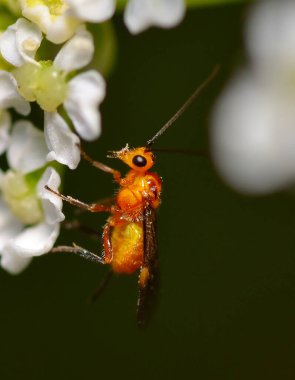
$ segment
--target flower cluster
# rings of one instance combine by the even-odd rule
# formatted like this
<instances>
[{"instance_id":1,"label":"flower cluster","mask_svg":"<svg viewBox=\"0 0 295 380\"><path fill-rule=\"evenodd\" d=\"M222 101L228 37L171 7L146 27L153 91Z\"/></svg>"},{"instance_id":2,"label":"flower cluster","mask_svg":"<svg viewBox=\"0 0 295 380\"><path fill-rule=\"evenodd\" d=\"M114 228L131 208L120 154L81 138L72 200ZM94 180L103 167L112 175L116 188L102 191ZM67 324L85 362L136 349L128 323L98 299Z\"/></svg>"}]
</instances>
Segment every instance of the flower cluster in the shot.
<instances>
[{"instance_id":1,"label":"flower cluster","mask_svg":"<svg viewBox=\"0 0 295 380\"><path fill-rule=\"evenodd\" d=\"M103 76L96 70L83 70L91 61L95 52L95 42L91 34L87 29L87 23L103 23L113 16L116 6L116 0L0 0L0 155L6 154L6 161L1 157L2 168L0 170L0 248L1 266L11 273L18 273L26 267L34 256L45 254L51 250L59 234L60 224L64 218L61 200L44 189L46 185L55 190L60 186L65 166L74 170L80 162L79 138L92 142L99 137L101 129L101 119L99 108L106 94L106 85ZM124 21L129 31L135 35L153 25L168 28L176 25L183 19L185 11L184 0L129 0L124 11ZM44 115L44 125L36 126L23 118L31 115L31 103L36 103ZM22 119L12 122L17 116L21 115ZM13 119L9 109L15 110Z\"/></svg>"},{"instance_id":2,"label":"flower cluster","mask_svg":"<svg viewBox=\"0 0 295 380\"><path fill-rule=\"evenodd\" d=\"M295 48L295 4L293 0L264 0L254 6L248 20L246 31L246 42L250 60L250 64L236 75L221 96L216 107L213 119L212 138L212 153L217 167L222 176L235 188L243 193L261 194L281 190L295 182Z\"/></svg>"},{"instance_id":3,"label":"flower cluster","mask_svg":"<svg viewBox=\"0 0 295 380\"><path fill-rule=\"evenodd\" d=\"M45 184L57 190L60 183L60 176L54 168L46 165L46 156L48 152L43 133L37 129L28 121L21 120L14 124L7 149L7 157L9 168L6 172L1 172L0 181L1 196L0 201L0 250L2 257L1 266L11 273L18 273L28 265L32 257L41 255L49 251L53 246L59 233L59 224L65 218L61 211L62 201L45 190Z\"/></svg>"}]
</instances>

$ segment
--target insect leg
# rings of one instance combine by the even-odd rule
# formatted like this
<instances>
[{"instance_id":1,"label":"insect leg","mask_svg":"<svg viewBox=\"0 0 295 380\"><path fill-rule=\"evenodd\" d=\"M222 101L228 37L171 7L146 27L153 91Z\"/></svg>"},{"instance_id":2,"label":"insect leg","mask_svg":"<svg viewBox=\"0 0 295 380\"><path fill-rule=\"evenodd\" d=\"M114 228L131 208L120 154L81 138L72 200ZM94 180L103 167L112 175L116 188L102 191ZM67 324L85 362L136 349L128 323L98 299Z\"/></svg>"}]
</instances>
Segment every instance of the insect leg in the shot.
<instances>
[{"instance_id":1,"label":"insect leg","mask_svg":"<svg viewBox=\"0 0 295 380\"><path fill-rule=\"evenodd\" d=\"M94 229L86 225L80 223L77 219L72 219L74 220L67 221L63 221L61 225L66 230L70 230L68 231L74 230L78 230L91 237L97 239L97 231Z\"/></svg>"},{"instance_id":2,"label":"insect leg","mask_svg":"<svg viewBox=\"0 0 295 380\"><path fill-rule=\"evenodd\" d=\"M114 272L110 269L102 279L97 287L90 296L87 301L89 303L94 303L98 298L104 290L108 284L113 275Z\"/></svg>"},{"instance_id":3,"label":"insect leg","mask_svg":"<svg viewBox=\"0 0 295 380\"><path fill-rule=\"evenodd\" d=\"M115 202L115 198L113 197L108 197L106 198L101 198L92 203L94 204L98 204L111 207ZM76 210L75 208L74 214L78 216L82 214L87 210L79 208L77 208Z\"/></svg>"},{"instance_id":4,"label":"insect leg","mask_svg":"<svg viewBox=\"0 0 295 380\"><path fill-rule=\"evenodd\" d=\"M103 236L104 254L104 259L105 263L111 263L113 259L113 251L111 242L111 238L110 234L112 226L110 222L107 222L104 227L103 230Z\"/></svg>"},{"instance_id":5,"label":"insect leg","mask_svg":"<svg viewBox=\"0 0 295 380\"><path fill-rule=\"evenodd\" d=\"M108 166L104 164L94 160L90 157L83 151L81 147L80 148L81 156L87 161L91 163L91 165L92 165L102 171L112 174L114 179L116 182L120 182L121 177L121 173L119 171L115 170Z\"/></svg>"},{"instance_id":6,"label":"insect leg","mask_svg":"<svg viewBox=\"0 0 295 380\"><path fill-rule=\"evenodd\" d=\"M105 264L105 263L104 259L89 251L73 243L73 246L58 246L53 248L50 253L73 253L78 255L89 261L94 263Z\"/></svg>"},{"instance_id":7,"label":"insect leg","mask_svg":"<svg viewBox=\"0 0 295 380\"><path fill-rule=\"evenodd\" d=\"M60 193L59 192L52 189L46 185L45 184L45 188L49 191L62 199L67 202L77 207L87 210L91 212L101 212L106 211L110 212L111 211L111 207L110 206L95 204L87 204L76 199L70 196L67 196Z\"/></svg>"}]
</instances>

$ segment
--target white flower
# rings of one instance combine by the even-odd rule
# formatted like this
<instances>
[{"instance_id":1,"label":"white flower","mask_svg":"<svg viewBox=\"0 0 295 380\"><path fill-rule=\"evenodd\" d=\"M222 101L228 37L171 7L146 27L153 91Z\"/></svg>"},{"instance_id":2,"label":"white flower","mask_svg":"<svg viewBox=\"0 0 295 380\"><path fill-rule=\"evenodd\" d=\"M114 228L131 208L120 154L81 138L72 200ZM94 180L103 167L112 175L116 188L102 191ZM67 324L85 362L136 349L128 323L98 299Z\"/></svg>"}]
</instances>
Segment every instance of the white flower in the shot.
<instances>
[{"instance_id":1,"label":"white flower","mask_svg":"<svg viewBox=\"0 0 295 380\"><path fill-rule=\"evenodd\" d=\"M10 168L21 173L26 174L42 167L46 164L46 158L47 148L45 142L43 133L39 130L33 127L29 121L22 120L15 123L11 135L10 143L7 152L7 158Z\"/></svg>"},{"instance_id":2,"label":"white flower","mask_svg":"<svg viewBox=\"0 0 295 380\"><path fill-rule=\"evenodd\" d=\"M75 169L80 161L80 151L78 147L79 142L79 138L73 133L71 131L64 119L56 112L49 113L45 112L45 137L49 152L47 156L47 161L56 160L62 164L66 165L71 169Z\"/></svg>"},{"instance_id":3,"label":"white flower","mask_svg":"<svg viewBox=\"0 0 295 380\"><path fill-rule=\"evenodd\" d=\"M2 110L8 108L13 108L19 113L23 115L28 115L30 112L30 106L28 102L23 99L20 95L18 91L17 83L15 79L12 74L7 72L3 70L0 70L0 109Z\"/></svg>"},{"instance_id":4,"label":"white flower","mask_svg":"<svg viewBox=\"0 0 295 380\"><path fill-rule=\"evenodd\" d=\"M265 193L280 189L292 183L295 179L295 96L292 100L284 93L262 82L249 71L241 73L235 77L220 99L214 112L212 136L212 152L214 160L222 176L233 186L240 191L250 193Z\"/></svg>"},{"instance_id":5,"label":"white flower","mask_svg":"<svg viewBox=\"0 0 295 380\"><path fill-rule=\"evenodd\" d=\"M295 2L288 0L276 1L271 0L261 2L252 11L247 30L247 44L249 48L251 60L250 68L241 72L234 77L218 101L213 117L212 140L212 154L219 172L233 187L242 192L256 194L267 193L283 189L295 182L295 56L294 52L295 40Z\"/></svg>"},{"instance_id":6,"label":"white flower","mask_svg":"<svg viewBox=\"0 0 295 380\"><path fill-rule=\"evenodd\" d=\"M98 72L92 70L76 75L67 82L67 75L71 72L81 69L91 61L94 53L93 37L82 25L73 37L63 45L52 63L34 61L36 49L29 56L23 52L23 45L34 39L34 47L40 46L40 34L32 23L22 18L12 25L8 32L4 33L0 41L0 49L7 62L18 66L14 73L19 89L20 94L28 101L36 101L45 112L45 131L46 139L50 152L48 156L49 160L56 160L72 169L76 168L80 159L80 151L78 147L79 139L70 129L65 122L57 112L57 108L63 104L76 130L83 139L91 141L99 136L101 129L100 115L98 107L105 95L105 81ZM1 88L0 90L0 108L1 106ZM22 43L18 41L20 35ZM23 100L18 93L19 98ZM16 83L14 78L9 74Z\"/></svg>"},{"instance_id":7,"label":"white flower","mask_svg":"<svg viewBox=\"0 0 295 380\"><path fill-rule=\"evenodd\" d=\"M70 7L71 13L81 20L91 22L99 23L107 20L113 16L115 9L115 0L64 0Z\"/></svg>"},{"instance_id":8,"label":"white flower","mask_svg":"<svg viewBox=\"0 0 295 380\"><path fill-rule=\"evenodd\" d=\"M59 234L59 224L54 224L50 225L45 223L41 223L32 227L28 227L8 239L3 240L4 244L1 257L1 267L12 274L17 274L24 270L30 263L33 257L42 255L47 253L52 249ZM3 211L3 207L1 211ZM6 229L7 225L5 225Z\"/></svg>"},{"instance_id":9,"label":"white flower","mask_svg":"<svg viewBox=\"0 0 295 380\"><path fill-rule=\"evenodd\" d=\"M91 70L77 75L67 83L67 94L64 103L64 107L74 126L79 135L85 140L92 141L99 137L101 130L101 120L98 107L105 97L105 82L102 76L96 71ZM45 131L46 139L50 152L48 159L54 159L72 169L76 168L80 159L80 152L78 147L79 139L70 130L62 117L55 112L45 113ZM92 41L87 35L85 30L80 30L82 31L65 44L56 57L54 61L54 66L66 72L72 71L82 67L91 61L93 52L93 48L88 47Z\"/></svg>"},{"instance_id":10,"label":"white flower","mask_svg":"<svg viewBox=\"0 0 295 380\"><path fill-rule=\"evenodd\" d=\"M158 26L164 28L170 28L175 26L181 22L184 17L185 11L185 5L184 0L129 0L124 13L124 21L129 31L134 34L138 33L152 26Z\"/></svg>"},{"instance_id":11,"label":"white flower","mask_svg":"<svg viewBox=\"0 0 295 380\"><path fill-rule=\"evenodd\" d=\"M11 119L10 115L7 111L1 110L0 111L0 155L5 151L8 145L9 141L9 132L11 123Z\"/></svg>"},{"instance_id":12,"label":"white flower","mask_svg":"<svg viewBox=\"0 0 295 380\"><path fill-rule=\"evenodd\" d=\"M15 24L9 26L4 32L1 36L0 51L2 55L8 62L17 67L21 66L27 62L35 63L37 61L34 60L35 54L41 43L42 39L42 34L39 28L35 25L20 17Z\"/></svg>"},{"instance_id":13,"label":"white flower","mask_svg":"<svg viewBox=\"0 0 295 380\"><path fill-rule=\"evenodd\" d=\"M13 108L18 112L23 115L28 115L30 112L30 107L29 103L22 98L18 92L17 83L13 75L3 70L0 70L0 155L5 151L8 145L9 141L9 132L11 124L11 118L9 113L5 109L9 108Z\"/></svg>"},{"instance_id":14,"label":"white flower","mask_svg":"<svg viewBox=\"0 0 295 380\"><path fill-rule=\"evenodd\" d=\"M94 45L92 36L84 27L80 27L75 34L70 40L65 43L56 56L54 60L54 66L58 67L65 72L69 72L83 68L91 62L94 52Z\"/></svg>"},{"instance_id":15,"label":"white flower","mask_svg":"<svg viewBox=\"0 0 295 380\"><path fill-rule=\"evenodd\" d=\"M30 263L30 259L18 257L15 257L11 255L5 255L6 250L5 252L4 248L6 244L19 234L20 234L23 228L23 224L12 214L9 208L5 202L0 198L0 254L3 255L1 259L1 266L10 272L16 274L20 272Z\"/></svg>"},{"instance_id":16,"label":"white flower","mask_svg":"<svg viewBox=\"0 0 295 380\"><path fill-rule=\"evenodd\" d=\"M62 43L71 38L79 26L83 21L100 22L107 20L113 15L115 9L114 0L49 0L51 1L43 0L34 1L28 0L20 0L23 16L38 25L42 32L46 34L47 39L52 42L57 44Z\"/></svg>"},{"instance_id":17,"label":"white flower","mask_svg":"<svg viewBox=\"0 0 295 380\"><path fill-rule=\"evenodd\" d=\"M60 199L53 196L44 189L45 184L56 190L60 183L60 178L56 170L50 167L46 168L41 176L38 170L44 167L47 151L42 132L33 127L31 123L24 121L20 121L14 126L7 151L8 164L13 169L1 174L0 183L2 194L0 198L0 246L1 266L13 275L22 271L30 262L32 257L44 254L51 250L59 234L60 224L64 217L61 211L62 203Z\"/></svg>"},{"instance_id":18,"label":"white flower","mask_svg":"<svg viewBox=\"0 0 295 380\"><path fill-rule=\"evenodd\" d=\"M91 70L76 76L68 83L68 96L64 102L64 106L74 125L76 130L83 139L90 141L92 141L99 137L101 130L101 123L100 114L98 111L98 106L103 100L105 96L105 83L103 77L98 72Z\"/></svg>"},{"instance_id":19,"label":"white flower","mask_svg":"<svg viewBox=\"0 0 295 380\"><path fill-rule=\"evenodd\" d=\"M279 80L278 76L294 73L295 61L295 29L294 25L295 3L293 0L282 0L278 1L272 0L265 0L260 2L257 6L253 7L246 26L246 46L256 72L259 70L259 75L263 76L267 75L269 80L272 77Z\"/></svg>"}]
</instances>

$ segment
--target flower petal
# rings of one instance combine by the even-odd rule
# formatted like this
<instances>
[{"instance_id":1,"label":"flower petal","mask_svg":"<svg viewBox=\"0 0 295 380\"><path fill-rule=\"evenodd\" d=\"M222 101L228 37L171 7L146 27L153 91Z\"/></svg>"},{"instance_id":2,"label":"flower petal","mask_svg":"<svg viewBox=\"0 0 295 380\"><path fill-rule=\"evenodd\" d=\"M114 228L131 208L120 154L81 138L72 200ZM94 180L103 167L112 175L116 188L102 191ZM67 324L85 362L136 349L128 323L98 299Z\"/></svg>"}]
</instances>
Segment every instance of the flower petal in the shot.
<instances>
[{"instance_id":1,"label":"flower petal","mask_svg":"<svg viewBox=\"0 0 295 380\"><path fill-rule=\"evenodd\" d=\"M11 274L14 275L18 274L24 270L29 265L33 258L29 257L22 257L12 252L9 252L5 250L1 258L1 267Z\"/></svg>"},{"instance_id":2,"label":"flower petal","mask_svg":"<svg viewBox=\"0 0 295 380\"><path fill-rule=\"evenodd\" d=\"M49 9L47 5L43 5L37 2L35 5L32 1L28 6L29 1L23 0L21 2L23 16L30 20L35 24L46 34L46 38L50 41L57 44L63 43L71 37L80 23L80 21L75 17L70 16L66 10L66 9L61 9L59 14L51 14ZM61 1L59 6L63 6ZM64 3L64 8L67 6Z\"/></svg>"},{"instance_id":3,"label":"flower petal","mask_svg":"<svg viewBox=\"0 0 295 380\"><path fill-rule=\"evenodd\" d=\"M170 28L175 26L181 22L185 14L185 4L183 0L129 0L124 13L124 21L129 31L134 34L139 33L152 26L156 26L164 28Z\"/></svg>"},{"instance_id":4,"label":"flower petal","mask_svg":"<svg viewBox=\"0 0 295 380\"><path fill-rule=\"evenodd\" d=\"M4 253L3 252L3 247L13 238L18 235L23 228L23 224L11 213L10 209L5 202L1 199L0 200L0 254Z\"/></svg>"},{"instance_id":5,"label":"flower petal","mask_svg":"<svg viewBox=\"0 0 295 380\"><path fill-rule=\"evenodd\" d=\"M10 137L9 132L11 124L11 118L9 113L5 111L0 112L0 155L6 150L9 142Z\"/></svg>"},{"instance_id":6,"label":"flower petal","mask_svg":"<svg viewBox=\"0 0 295 380\"><path fill-rule=\"evenodd\" d=\"M46 223L42 223L25 229L17 236L8 243L5 248L5 252L8 254L13 254L25 258L42 255L49 252L52 249L59 234L60 228L59 223L50 225Z\"/></svg>"},{"instance_id":7,"label":"flower petal","mask_svg":"<svg viewBox=\"0 0 295 380\"><path fill-rule=\"evenodd\" d=\"M62 164L67 165L70 169L74 169L77 167L80 160L80 150L78 146L80 142L78 136L72 133L70 129L63 118L56 112L49 113L45 112L45 137L48 148L50 152L47 156L47 161L56 160Z\"/></svg>"},{"instance_id":8,"label":"flower petal","mask_svg":"<svg viewBox=\"0 0 295 380\"><path fill-rule=\"evenodd\" d=\"M92 59L94 51L94 45L92 36L84 27L80 27L74 37L71 38L61 49L57 55L54 61L54 65L66 72L77 70L89 64Z\"/></svg>"},{"instance_id":9,"label":"flower petal","mask_svg":"<svg viewBox=\"0 0 295 380\"><path fill-rule=\"evenodd\" d=\"M22 65L27 62L35 63L34 57L36 52L39 47L42 40L42 34L40 30L37 26L23 18L21 18L16 21L16 23L8 27L1 37L0 46L0 50L2 55L8 62L17 67Z\"/></svg>"},{"instance_id":10,"label":"flower petal","mask_svg":"<svg viewBox=\"0 0 295 380\"><path fill-rule=\"evenodd\" d=\"M115 0L65 0L70 6L72 11L76 17L82 20L90 22L101 22L107 20L113 16L115 9Z\"/></svg>"},{"instance_id":11,"label":"flower petal","mask_svg":"<svg viewBox=\"0 0 295 380\"><path fill-rule=\"evenodd\" d=\"M0 109L3 109L13 107L19 113L23 115L28 115L30 112L30 104L26 101L19 95L17 87L17 83L14 77L9 73L3 70L0 70Z\"/></svg>"},{"instance_id":12,"label":"flower petal","mask_svg":"<svg viewBox=\"0 0 295 380\"><path fill-rule=\"evenodd\" d=\"M68 84L68 96L64 104L64 106L72 121L76 130L83 139L90 141L96 139L99 135L101 131L101 120L98 105L101 103L105 96L105 82L102 76L98 72L91 70L74 77Z\"/></svg>"},{"instance_id":13,"label":"flower petal","mask_svg":"<svg viewBox=\"0 0 295 380\"><path fill-rule=\"evenodd\" d=\"M7 152L7 157L10 168L23 173L24 174L31 172L44 166L47 162L46 158L48 151L43 132L34 127L32 123L28 121L22 120L15 123L12 131L10 143Z\"/></svg>"},{"instance_id":14,"label":"flower petal","mask_svg":"<svg viewBox=\"0 0 295 380\"><path fill-rule=\"evenodd\" d=\"M213 157L221 175L234 187L242 192L255 194L266 193L282 189L295 181L295 111L293 99L289 99L282 93L272 88L267 87L267 83L262 83L255 77L247 73L243 73L236 77L220 99L214 112L212 134L212 149Z\"/></svg>"},{"instance_id":15,"label":"flower petal","mask_svg":"<svg viewBox=\"0 0 295 380\"><path fill-rule=\"evenodd\" d=\"M45 220L48 224L54 224L63 221L65 218L64 214L61 212L62 206L62 199L45 189L45 185L49 186L52 190L58 190L61 181L60 177L58 173L54 168L48 167L42 176L38 183L37 188L38 194L41 199L43 207L44 212Z\"/></svg>"},{"instance_id":16,"label":"flower petal","mask_svg":"<svg viewBox=\"0 0 295 380\"><path fill-rule=\"evenodd\" d=\"M4 59L10 63L15 66L20 66L23 62L23 60L19 51L18 50L16 42L16 24L13 24L6 29L1 36L0 45L0 52Z\"/></svg>"},{"instance_id":17,"label":"flower petal","mask_svg":"<svg viewBox=\"0 0 295 380\"><path fill-rule=\"evenodd\" d=\"M17 28L16 31L16 41L18 49L24 61L27 62L36 63L34 58L36 52L40 46L43 37L40 29L36 25L32 23L27 21L26 19L21 18L16 21Z\"/></svg>"},{"instance_id":18,"label":"flower petal","mask_svg":"<svg viewBox=\"0 0 295 380\"><path fill-rule=\"evenodd\" d=\"M9 252L6 249L6 245L15 238L19 235L23 228L22 224L10 211L7 205L0 199L0 247L1 263L1 267L7 271L11 274L17 274L24 270L30 262L32 258L24 258Z\"/></svg>"}]
</instances>

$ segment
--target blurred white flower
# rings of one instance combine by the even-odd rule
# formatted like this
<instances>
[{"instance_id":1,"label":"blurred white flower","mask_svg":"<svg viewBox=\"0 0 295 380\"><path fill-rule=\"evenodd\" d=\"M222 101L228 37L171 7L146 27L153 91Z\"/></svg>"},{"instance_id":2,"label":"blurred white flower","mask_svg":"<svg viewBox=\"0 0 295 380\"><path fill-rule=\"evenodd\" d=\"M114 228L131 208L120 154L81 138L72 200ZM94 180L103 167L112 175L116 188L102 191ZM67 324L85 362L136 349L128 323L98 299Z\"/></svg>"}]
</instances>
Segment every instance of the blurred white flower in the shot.
<instances>
[{"instance_id":1,"label":"blurred white flower","mask_svg":"<svg viewBox=\"0 0 295 380\"><path fill-rule=\"evenodd\" d=\"M9 132L11 123L11 119L10 115L7 111L1 110L0 111L0 155L5 151L8 145L9 141Z\"/></svg>"},{"instance_id":2,"label":"blurred white flower","mask_svg":"<svg viewBox=\"0 0 295 380\"><path fill-rule=\"evenodd\" d=\"M291 79L294 79L295 55L295 28L294 24L295 4L294 0L282 0L278 1L272 0L264 0L252 8L246 27L245 40L247 49L253 64L253 68L258 72L260 76L267 76L270 80L273 76L275 80L280 80L282 76L293 74Z\"/></svg>"},{"instance_id":3,"label":"blurred white flower","mask_svg":"<svg viewBox=\"0 0 295 380\"><path fill-rule=\"evenodd\" d=\"M231 81L217 103L213 117L213 124L211 132L212 148L212 155L218 170L227 182L241 192L256 194L267 193L280 190L295 182L295 49L295 5L294 1L288 0L275 1L268 0L254 6L248 22L246 37L251 60L249 68L237 74Z\"/></svg>"},{"instance_id":4,"label":"blurred white flower","mask_svg":"<svg viewBox=\"0 0 295 380\"><path fill-rule=\"evenodd\" d=\"M45 168L47 149L42 132L33 127L32 123L25 121L19 121L14 126L7 151L7 159L10 169L5 173L1 173L0 180L0 246L1 266L13 275L21 272L30 262L32 257L44 254L51 250L59 234L60 223L64 218L62 211L62 201L58 198L53 196L44 189L45 184L56 190L60 183L60 178L56 170L50 167Z\"/></svg>"},{"instance_id":5,"label":"blurred white flower","mask_svg":"<svg viewBox=\"0 0 295 380\"><path fill-rule=\"evenodd\" d=\"M106 20L113 16L115 8L114 0L40 0L36 1L26 0L20 0L23 16L25 17L37 25L46 36L47 39L52 42L58 44L62 43L71 38L83 21L96 22L101 22Z\"/></svg>"},{"instance_id":6,"label":"blurred white flower","mask_svg":"<svg viewBox=\"0 0 295 380\"><path fill-rule=\"evenodd\" d=\"M135 35L152 26L156 26L164 28L170 28L175 26L181 22L185 14L185 4L184 0L129 0L125 9L124 16L124 21L129 31Z\"/></svg>"},{"instance_id":7,"label":"blurred white flower","mask_svg":"<svg viewBox=\"0 0 295 380\"><path fill-rule=\"evenodd\" d=\"M115 11L115 0L64 0L70 6L70 10L71 14L75 15L78 19L89 22L97 23L105 21L111 18Z\"/></svg>"},{"instance_id":8,"label":"blurred white flower","mask_svg":"<svg viewBox=\"0 0 295 380\"><path fill-rule=\"evenodd\" d=\"M101 129L100 115L98 107L105 96L105 83L103 77L97 72L92 70L73 76L68 82L67 77L69 73L82 68L89 64L94 54L94 45L92 36L82 25L77 31L75 35L63 45L53 62L35 61L34 57L42 37L41 33L34 24L24 19L19 19L15 24L10 26L0 39L0 50L4 58L11 64L18 67L13 72L12 80L17 81L19 93L28 101L36 101L45 112L45 131L46 139L50 152L48 156L49 161L54 159L72 169L76 168L80 159L80 151L78 147L79 139L70 129L60 115L57 114L57 108L63 105L77 132L85 140L92 141L99 136ZM24 46L33 46L29 55L28 50L24 50ZM1 106L1 88L0 90L0 108Z\"/></svg>"}]
</instances>

